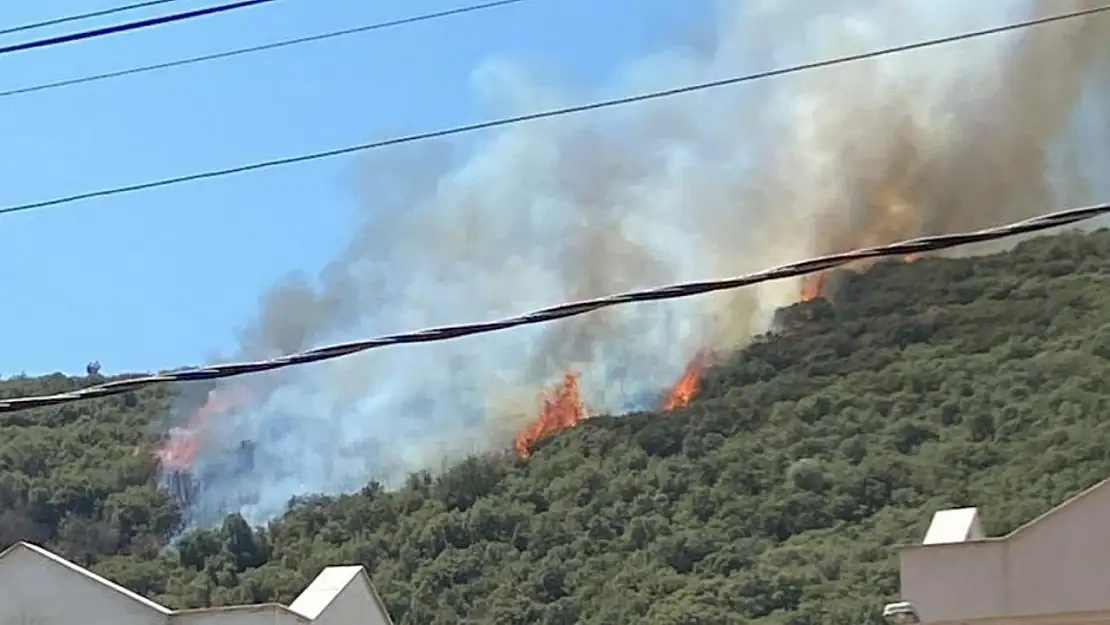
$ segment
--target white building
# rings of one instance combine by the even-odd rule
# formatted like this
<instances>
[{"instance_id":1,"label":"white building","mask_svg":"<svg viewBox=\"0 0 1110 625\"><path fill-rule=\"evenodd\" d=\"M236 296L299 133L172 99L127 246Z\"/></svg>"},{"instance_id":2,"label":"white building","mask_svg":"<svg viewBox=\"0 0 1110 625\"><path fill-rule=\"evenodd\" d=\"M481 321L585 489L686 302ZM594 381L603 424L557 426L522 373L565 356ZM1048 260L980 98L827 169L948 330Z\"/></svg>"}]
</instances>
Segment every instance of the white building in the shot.
<instances>
[{"instance_id":1,"label":"white building","mask_svg":"<svg viewBox=\"0 0 1110 625\"><path fill-rule=\"evenodd\" d=\"M1004 536L987 537L981 528L978 508L972 507L937 511L922 543L903 547L900 556L902 610L911 610L915 616L903 621L931 625L1110 625L1110 480L1102 481Z\"/></svg>"},{"instance_id":2,"label":"white building","mask_svg":"<svg viewBox=\"0 0 1110 625\"><path fill-rule=\"evenodd\" d=\"M39 546L22 541L0 554L0 625L393 625L363 566L334 566L324 569L291 605L269 604L184 610L172 610L126 589Z\"/></svg>"}]
</instances>

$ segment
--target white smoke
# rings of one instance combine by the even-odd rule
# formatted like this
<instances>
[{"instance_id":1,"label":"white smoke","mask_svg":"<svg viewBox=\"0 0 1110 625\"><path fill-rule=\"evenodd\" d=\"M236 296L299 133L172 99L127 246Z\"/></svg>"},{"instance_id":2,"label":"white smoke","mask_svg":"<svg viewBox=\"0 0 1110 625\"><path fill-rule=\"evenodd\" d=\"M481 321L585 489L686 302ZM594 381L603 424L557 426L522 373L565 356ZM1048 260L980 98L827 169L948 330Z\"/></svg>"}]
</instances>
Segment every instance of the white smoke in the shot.
<instances>
[{"instance_id":1,"label":"white smoke","mask_svg":"<svg viewBox=\"0 0 1110 625\"><path fill-rule=\"evenodd\" d=\"M1091 134L1067 132L1095 50L1073 25L1044 26L1018 62L1026 34L998 36L613 109L514 126L490 133L474 151L460 158L442 145L392 151L368 171L369 213L352 241L318 281L291 280L268 295L258 321L243 337L244 355L268 356L335 341L443 324L484 320L573 299L680 281L737 275L843 246L959 224L984 226L1008 216L1047 210L1078 187L1042 157L1054 141L1057 153L1090 153ZM357 490L372 478L394 483L412 469L437 469L461 454L506 447L513 432L535 415L534 393L570 368L582 372L582 390L593 410L610 413L652 407L699 347L739 346L765 327L773 310L796 299L797 284L776 283L731 294L622 307L572 320L436 344L396 347L300 368L257 381L265 398L259 405L211 421L196 471L205 483L195 506L200 524L237 510L256 523L280 515L291 496ZM596 93L553 93L509 61L492 62L474 74L492 115L520 113L647 90L662 89L970 30L1026 17L1041 4L1014 0L974 3L951 0L763 1L723 3L710 49L675 47L632 64ZM864 208L875 194L896 194L916 211L906 224ZM244 439L256 442L253 465L226 465L226 452ZM1034 77L1014 73L1052 68L1053 94L1035 92ZM1014 128L986 124L991 116L1010 125L1051 117L1041 128L1016 138ZM1032 94L1039 97L1010 109L984 112L983 105ZM1052 13L1086 4L1079 0L1041 2ZM1099 34L1105 42L1107 18L1097 17ZM1073 66L1050 63L1064 53ZM1004 158L1025 160L1016 170Z\"/></svg>"}]
</instances>

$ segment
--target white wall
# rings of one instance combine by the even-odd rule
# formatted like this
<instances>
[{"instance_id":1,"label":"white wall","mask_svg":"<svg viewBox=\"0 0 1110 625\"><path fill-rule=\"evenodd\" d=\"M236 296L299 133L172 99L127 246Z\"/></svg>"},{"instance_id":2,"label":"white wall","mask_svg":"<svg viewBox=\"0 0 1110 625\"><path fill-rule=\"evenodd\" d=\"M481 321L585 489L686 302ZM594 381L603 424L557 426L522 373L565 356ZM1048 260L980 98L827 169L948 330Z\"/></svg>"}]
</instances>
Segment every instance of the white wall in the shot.
<instances>
[{"instance_id":1,"label":"white wall","mask_svg":"<svg viewBox=\"0 0 1110 625\"><path fill-rule=\"evenodd\" d=\"M0 625L166 625L166 616L133 599L31 551L19 549L8 554L0 564Z\"/></svg>"},{"instance_id":2,"label":"white wall","mask_svg":"<svg viewBox=\"0 0 1110 625\"><path fill-rule=\"evenodd\" d=\"M180 612L170 617L170 625L304 625L304 620L282 608L272 605L250 606Z\"/></svg>"},{"instance_id":3,"label":"white wall","mask_svg":"<svg viewBox=\"0 0 1110 625\"><path fill-rule=\"evenodd\" d=\"M174 612L103 581L85 571L20 544L6 553L0 563L0 625L310 625L309 620L280 605L241 606ZM361 572L336 594L311 625L390 625L378 606L365 573Z\"/></svg>"},{"instance_id":4,"label":"white wall","mask_svg":"<svg viewBox=\"0 0 1110 625\"><path fill-rule=\"evenodd\" d=\"M338 593L325 609L313 620L313 625L389 625L389 621L382 615L362 575L360 575Z\"/></svg>"}]
</instances>

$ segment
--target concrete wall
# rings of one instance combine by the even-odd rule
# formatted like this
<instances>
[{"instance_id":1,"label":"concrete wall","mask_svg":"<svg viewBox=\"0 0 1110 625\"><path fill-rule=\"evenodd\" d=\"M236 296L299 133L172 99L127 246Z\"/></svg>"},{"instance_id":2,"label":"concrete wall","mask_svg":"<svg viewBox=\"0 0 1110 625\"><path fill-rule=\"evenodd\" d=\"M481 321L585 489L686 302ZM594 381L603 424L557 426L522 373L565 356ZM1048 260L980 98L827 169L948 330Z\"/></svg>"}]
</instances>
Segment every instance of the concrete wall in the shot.
<instances>
[{"instance_id":1,"label":"concrete wall","mask_svg":"<svg viewBox=\"0 0 1110 625\"><path fill-rule=\"evenodd\" d=\"M175 613L170 619L170 625L304 625L307 621L290 612L284 607L272 604L256 606L239 606L222 609L187 610Z\"/></svg>"},{"instance_id":2,"label":"concrete wall","mask_svg":"<svg viewBox=\"0 0 1110 625\"><path fill-rule=\"evenodd\" d=\"M313 625L391 625L364 570L358 565L327 567L294 604L301 605L296 610L274 603L270 604L173 611L123 588L33 544L20 543L3 552L0 567L0 625Z\"/></svg>"},{"instance_id":3,"label":"concrete wall","mask_svg":"<svg viewBox=\"0 0 1110 625\"><path fill-rule=\"evenodd\" d=\"M63 565L27 550L17 550L7 555L4 564L0 569L0 625L167 625L167 616L90 578L70 570Z\"/></svg>"},{"instance_id":4,"label":"concrete wall","mask_svg":"<svg viewBox=\"0 0 1110 625\"><path fill-rule=\"evenodd\" d=\"M338 593L332 601L313 621L313 625L391 625L376 604L365 580L360 576Z\"/></svg>"},{"instance_id":5,"label":"concrete wall","mask_svg":"<svg viewBox=\"0 0 1110 625\"><path fill-rule=\"evenodd\" d=\"M944 544L919 545L906 548L900 555L902 598L914 604L923 623L985 619L1006 615L1094 614L1110 610L1110 485L1105 481L1005 537Z\"/></svg>"}]
</instances>

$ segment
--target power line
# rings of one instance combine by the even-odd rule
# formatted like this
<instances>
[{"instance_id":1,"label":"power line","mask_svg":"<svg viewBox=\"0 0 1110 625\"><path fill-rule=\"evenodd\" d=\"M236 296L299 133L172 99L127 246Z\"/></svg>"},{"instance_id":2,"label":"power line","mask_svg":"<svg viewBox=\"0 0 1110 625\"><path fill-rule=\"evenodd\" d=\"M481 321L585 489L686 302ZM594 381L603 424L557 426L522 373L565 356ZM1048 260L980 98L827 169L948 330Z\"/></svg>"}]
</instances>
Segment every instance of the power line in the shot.
<instances>
[{"instance_id":1,"label":"power line","mask_svg":"<svg viewBox=\"0 0 1110 625\"><path fill-rule=\"evenodd\" d=\"M8 206L0 209L1 215L67 204L90 199L111 196L305 162L398 145L461 134L572 114L647 101L785 75L981 37L1109 11L1110 4L1099 7L1025 21L861 53L674 88L516 116L503 118L327 150L152 181L69 195L53 199Z\"/></svg>"},{"instance_id":2,"label":"power line","mask_svg":"<svg viewBox=\"0 0 1110 625\"><path fill-rule=\"evenodd\" d=\"M0 47L0 55L53 46L152 27L201 17L225 12L237 9L269 3L277 0L240 0L235 2L212 6L199 9L140 20L94 29Z\"/></svg>"},{"instance_id":3,"label":"power line","mask_svg":"<svg viewBox=\"0 0 1110 625\"><path fill-rule=\"evenodd\" d=\"M925 253L1015 236L1068 225L1110 213L1109 203L1060 211L1013 223L971 232L922 237L887 245L864 248L848 252L813 258L733 278L676 284L562 304L507 318L486 322L436 327L413 332L387 335L317 348L269 360L214 365L106 383L67 393L0 400L0 413L61 404L119 394L147 386L167 382L212 380L274 370L333 359L378 348L396 345L437 342L569 318L624 304L681 298L727 290L824 271L860 260Z\"/></svg>"},{"instance_id":4,"label":"power line","mask_svg":"<svg viewBox=\"0 0 1110 625\"><path fill-rule=\"evenodd\" d=\"M175 2L180 0L149 0L144 2L139 2L113 8L50 19L38 22L25 24L0 30L0 36L72 22L95 18L123 12Z\"/></svg>"},{"instance_id":5,"label":"power line","mask_svg":"<svg viewBox=\"0 0 1110 625\"><path fill-rule=\"evenodd\" d=\"M273 50L378 30L401 26L521 3L532 0L499 0L466 6L339 30L330 31L314 35L277 41L271 43L197 56L166 62L142 66L18 88L0 92L1 98L94 82L205 62L230 58L242 55Z\"/></svg>"}]
</instances>

